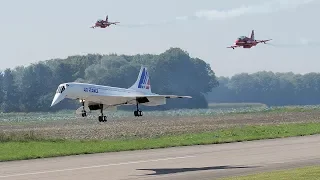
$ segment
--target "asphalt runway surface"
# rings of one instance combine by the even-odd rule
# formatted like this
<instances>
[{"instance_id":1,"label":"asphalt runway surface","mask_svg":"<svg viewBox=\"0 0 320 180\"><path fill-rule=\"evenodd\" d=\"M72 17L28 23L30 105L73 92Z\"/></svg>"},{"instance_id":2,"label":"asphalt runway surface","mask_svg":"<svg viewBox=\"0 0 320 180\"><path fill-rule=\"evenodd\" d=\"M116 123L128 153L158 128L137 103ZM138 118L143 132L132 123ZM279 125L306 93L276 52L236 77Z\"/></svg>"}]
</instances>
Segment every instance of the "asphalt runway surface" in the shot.
<instances>
[{"instance_id":1,"label":"asphalt runway surface","mask_svg":"<svg viewBox=\"0 0 320 180\"><path fill-rule=\"evenodd\" d=\"M181 147L150 150L107 153L63 157L21 161L3 162L0 163L0 180L9 180L42 179L51 180L56 179L65 180L106 179L110 180L117 179L155 179L160 180L171 179L196 180L208 179L212 180L221 177L243 175L259 172L307 166L308 165L320 165L320 135L310 136L246 142L213 145Z\"/></svg>"}]
</instances>

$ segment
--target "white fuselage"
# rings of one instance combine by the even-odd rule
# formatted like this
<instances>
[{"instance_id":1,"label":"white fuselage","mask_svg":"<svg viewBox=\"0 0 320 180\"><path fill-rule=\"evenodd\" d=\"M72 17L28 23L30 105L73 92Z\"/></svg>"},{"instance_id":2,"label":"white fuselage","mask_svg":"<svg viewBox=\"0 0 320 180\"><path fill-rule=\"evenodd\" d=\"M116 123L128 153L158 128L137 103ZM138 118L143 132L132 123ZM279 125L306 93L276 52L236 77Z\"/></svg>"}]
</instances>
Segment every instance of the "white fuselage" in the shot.
<instances>
[{"instance_id":1,"label":"white fuselage","mask_svg":"<svg viewBox=\"0 0 320 180\"><path fill-rule=\"evenodd\" d=\"M158 94L142 92L132 89L121 88L108 86L97 85L93 84L81 83L72 82L70 83L66 83L60 84L51 105L52 106L58 103L65 98L72 99L78 99L82 100L91 101L95 103L107 104L111 105L119 103L124 103L130 99L135 99L136 97L149 95L150 96L157 96ZM158 102L148 103L151 105L154 103L157 105L165 104L165 97L151 97L152 100ZM135 104L133 103L127 103L130 104Z\"/></svg>"}]
</instances>

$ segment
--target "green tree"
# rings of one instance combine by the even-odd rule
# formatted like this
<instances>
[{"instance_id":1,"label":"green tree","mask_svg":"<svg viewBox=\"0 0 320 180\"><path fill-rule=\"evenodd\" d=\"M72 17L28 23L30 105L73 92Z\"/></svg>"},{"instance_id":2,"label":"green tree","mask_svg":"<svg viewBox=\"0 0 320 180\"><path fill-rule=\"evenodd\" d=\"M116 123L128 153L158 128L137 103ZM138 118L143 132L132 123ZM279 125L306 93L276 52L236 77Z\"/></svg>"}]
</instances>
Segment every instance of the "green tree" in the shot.
<instances>
[{"instance_id":1,"label":"green tree","mask_svg":"<svg viewBox=\"0 0 320 180\"><path fill-rule=\"evenodd\" d=\"M19 106L19 98L17 90L17 86L15 84L13 75L11 70L10 69L6 69L3 74L3 79L2 83L3 91L3 100L1 106L2 111L5 112L19 111L18 104Z\"/></svg>"},{"instance_id":2,"label":"green tree","mask_svg":"<svg viewBox=\"0 0 320 180\"><path fill-rule=\"evenodd\" d=\"M3 100L3 94L4 96L3 89L3 72L0 72L0 104L2 104Z\"/></svg>"},{"instance_id":3,"label":"green tree","mask_svg":"<svg viewBox=\"0 0 320 180\"><path fill-rule=\"evenodd\" d=\"M320 97L317 96L320 90L320 73L308 73L304 75L299 74L295 74L291 72L285 73L277 73L263 71L252 74L244 73L235 75L230 78L224 78L224 80L220 81L221 85L219 88L215 89L206 96L210 101L219 102L257 102L264 103L271 106L288 105L311 105L320 103Z\"/></svg>"},{"instance_id":4,"label":"green tree","mask_svg":"<svg viewBox=\"0 0 320 180\"><path fill-rule=\"evenodd\" d=\"M150 107L145 107L146 110L151 109L191 108L203 108L207 107L207 102L203 94L209 92L219 84L215 75L209 65L199 58L191 58L188 53L178 48L171 48L157 56L152 54L124 55L111 54L109 55L89 54L85 56L70 56L65 59L54 59L36 63L26 67L17 67L12 71L9 69L4 72L3 81L3 97L2 107L6 112L13 111L23 111L27 112L34 111L54 111L67 108L73 109L79 106L78 102L67 100L53 107L49 107L52 99L59 84L73 81L90 83L127 88L131 86L136 81L141 65L147 66L150 74L151 86L153 92L161 94L168 94L191 95L193 99L168 100L168 104L164 106Z\"/></svg>"}]
</instances>

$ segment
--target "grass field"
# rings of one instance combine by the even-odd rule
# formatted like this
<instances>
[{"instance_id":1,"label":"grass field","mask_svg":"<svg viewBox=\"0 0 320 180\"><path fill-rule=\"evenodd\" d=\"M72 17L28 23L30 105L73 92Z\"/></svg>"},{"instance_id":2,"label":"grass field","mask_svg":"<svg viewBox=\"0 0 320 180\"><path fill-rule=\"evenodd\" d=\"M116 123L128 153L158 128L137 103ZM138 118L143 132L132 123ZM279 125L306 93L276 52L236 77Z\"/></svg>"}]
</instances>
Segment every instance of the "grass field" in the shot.
<instances>
[{"instance_id":1,"label":"grass field","mask_svg":"<svg viewBox=\"0 0 320 180\"><path fill-rule=\"evenodd\" d=\"M220 179L223 180L319 180L320 178L320 166L314 166L310 167L300 168L287 170L270 172L256 174L245 176L226 178Z\"/></svg>"},{"instance_id":2,"label":"grass field","mask_svg":"<svg viewBox=\"0 0 320 180\"><path fill-rule=\"evenodd\" d=\"M299 124L285 124L274 126L275 125L254 126L250 126L231 128L219 130L213 132L195 133L190 133L179 135L164 136L156 138L139 138L110 140L70 140L48 139L38 139L29 135L24 139L11 140L0 144L0 161L16 160L49 157L70 155L119 151L136 150L158 148L163 148L176 146L197 145L243 141L248 141L252 140L298 136L317 134L320 133L320 123L301 123ZM3 138L4 141L7 138Z\"/></svg>"},{"instance_id":3,"label":"grass field","mask_svg":"<svg viewBox=\"0 0 320 180\"><path fill-rule=\"evenodd\" d=\"M75 116L74 111L66 111L55 113L0 113L0 160L11 160L77 154L103 152L140 149L159 148L173 146L218 143L260 139L304 135L320 133L319 127L320 119L320 106L301 106L279 107L245 107L238 105L239 107L223 104L218 107L207 109L177 110L145 112L144 116L139 118L133 117L132 112L116 111L118 112L108 113L110 120L106 123L98 123L96 114L92 114L85 118ZM221 108L221 106L228 106L228 108Z\"/></svg>"},{"instance_id":4,"label":"grass field","mask_svg":"<svg viewBox=\"0 0 320 180\"><path fill-rule=\"evenodd\" d=\"M230 110L213 110L209 109L191 110L190 111L184 110L157 112L145 112L145 116L137 118L133 116L131 112L115 112L119 115L109 116L108 123L98 123L96 114L85 118L75 116L72 112L46 113L16 113L0 114L0 141L7 141L26 138L37 139L53 138L56 139L71 139L75 140L84 139L95 139L99 140L104 139L135 138L151 138L160 137L166 135L177 135L189 133L199 133L234 127L239 127L247 125L255 125L293 123L320 122L320 106L302 106L300 107L276 107L258 110L254 109L249 109L248 111L240 110L228 111Z\"/></svg>"},{"instance_id":5,"label":"grass field","mask_svg":"<svg viewBox=\"0 0 320 180\"><path fill-rule=\"evenodd\" d=\"M305 111L320 110L320 105L300 106L289 106L271 107L267 107L266 105L258 103L221 103L217 104L209 104L210 108L206 109L183 109L163 111L145 111L144 116L152 118L155 117L175 117L214 116L218 116L230 114L260 113L277 112L296 112ZM0 124L7 123L38 122L60 121L69 120L77 120L80 116L76 117L73 110L67 110L54 113L47 112L31 113L0 113ZM108 112L107 110L108 117L115 120L120 119L133 117L133 112L129 111L122 111ZM97 111L90 116L98 116Z\"/></svg>"}]
</instances>

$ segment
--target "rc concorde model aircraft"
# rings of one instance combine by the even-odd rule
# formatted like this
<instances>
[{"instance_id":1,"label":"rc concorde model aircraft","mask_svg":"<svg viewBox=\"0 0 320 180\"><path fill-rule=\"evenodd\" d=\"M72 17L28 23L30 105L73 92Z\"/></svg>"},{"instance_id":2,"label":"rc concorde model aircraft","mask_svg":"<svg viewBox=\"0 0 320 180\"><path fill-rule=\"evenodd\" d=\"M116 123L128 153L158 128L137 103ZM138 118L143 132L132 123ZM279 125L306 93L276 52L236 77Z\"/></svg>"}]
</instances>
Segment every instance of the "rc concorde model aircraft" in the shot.
<instances>
[{"instance_id":1,"label":"rc concorde model aircraft","mask_svg":"<svg viewBox=\"0 0 320 180\"><path fill-rule=\"evenodd\" d=\"M137 108L134 112L134 116L138 117L143 115L141 110L139 108L139 104L142 104L146 106L155 106L162 105L166 104L166 98L193 98L190 96L166 95L162 95L156 94L151 92L151 87L150 83L149 74L146 67L142 66L139 73L138 77L135 83L128 89L122 88L90 84L73 82L60 84L57 89L51 105L52 107L61 101L66 98L71 99L78 99L83 105L77 110L81 111L82 118L87 116L87 111L96 110L100 110L101 114L99 117L99 122L107 122L107 117L103 115L103 110L106 109L123 105L136 105Z\"/></svg>"}]
</instances>

